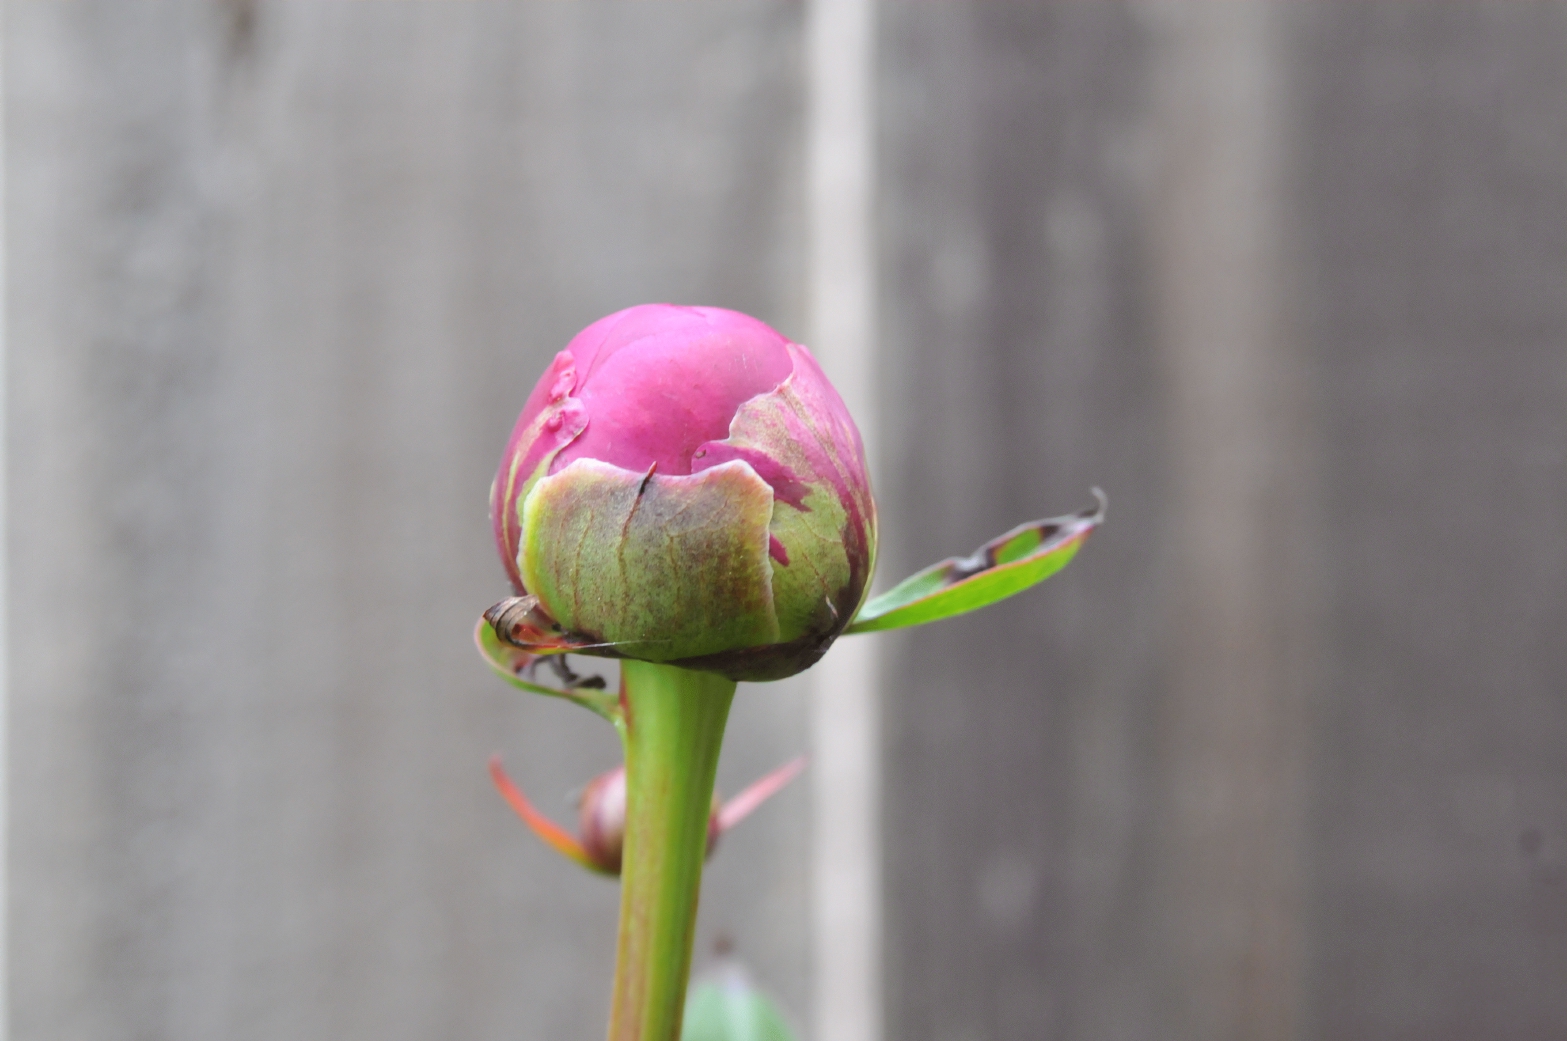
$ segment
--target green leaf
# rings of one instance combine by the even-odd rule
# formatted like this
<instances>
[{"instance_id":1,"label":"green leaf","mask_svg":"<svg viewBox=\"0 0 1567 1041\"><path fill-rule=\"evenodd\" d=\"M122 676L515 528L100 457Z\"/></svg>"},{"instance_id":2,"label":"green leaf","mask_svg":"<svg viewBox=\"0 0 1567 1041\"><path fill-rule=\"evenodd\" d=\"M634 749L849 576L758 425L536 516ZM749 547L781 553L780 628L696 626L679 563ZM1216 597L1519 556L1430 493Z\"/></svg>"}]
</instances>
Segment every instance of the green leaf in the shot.
<instances>
[{"instance_id":1,"label":"green leaf","mask_svg":"<svg viewBox=\"0 0 1567 1041\"><path fill-rule=\"evenodd\" d=\"M619 727L622 722L618 696L605 690L586 687L559 688L533 682L523 678L523 673L538 656L501 641L487 618L480 618L475 631L475 643L481 655L494 672L516 688L527 692L565 699L587 708Z\"/></svg>"},{"instance_id":2,"label":"green leaf","mask_svg":"<svg viewBox=\"0 0 1567 1041\"><path fill-rule=\"evenodd\" d=\"M685 1009L681 1041L793 1041L793 1036L775 1005L764 995L753 987L738 966L731 966L720 978L698 984L690 991Z\"/></svg>"},{"instance_id":3,"label":"green leaf","mask_svg":"<svg viewBox=\"0 0 1567 1041\"><path fill-rule=\"evenodd\" d=\"M1076 514L1029 522L985 544L968 557L947 559L912 575L887 592L868 601L844 632L848 633L871 632L917 625L963 614L1005 599L1055 574L1070 561L1084 541L1104 520L1107 502L1102 492L1096 488L1097 507Z\"/></svg>"}]
</instances>

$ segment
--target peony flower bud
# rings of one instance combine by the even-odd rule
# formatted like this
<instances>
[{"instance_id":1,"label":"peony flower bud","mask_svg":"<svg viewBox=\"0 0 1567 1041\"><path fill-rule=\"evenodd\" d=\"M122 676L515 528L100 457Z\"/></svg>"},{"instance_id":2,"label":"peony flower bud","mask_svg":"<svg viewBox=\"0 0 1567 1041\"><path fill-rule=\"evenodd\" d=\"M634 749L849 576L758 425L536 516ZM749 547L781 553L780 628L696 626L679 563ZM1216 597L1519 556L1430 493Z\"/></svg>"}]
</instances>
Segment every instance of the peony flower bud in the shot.
<instances>
[{"instance_id":1,"label":"peony flower bud","mask_svg":"<svg viewBox=\"0 0 1567 1041\"><path fill-rule=\"evenodd\" d=\"M508 615L517 625L495 625L499 638L517 644L668 663L743 680L777 679L800 671L817 661L861 607L875 563L876 519L861 440L851 416L808 351L754 318L719 308L643 305L612 314L583 330L556 358L532 392L509 440L490 497L496 542L518 597ZM553 626L560 640L535 644Z\"/></svg>"}]
</instances>

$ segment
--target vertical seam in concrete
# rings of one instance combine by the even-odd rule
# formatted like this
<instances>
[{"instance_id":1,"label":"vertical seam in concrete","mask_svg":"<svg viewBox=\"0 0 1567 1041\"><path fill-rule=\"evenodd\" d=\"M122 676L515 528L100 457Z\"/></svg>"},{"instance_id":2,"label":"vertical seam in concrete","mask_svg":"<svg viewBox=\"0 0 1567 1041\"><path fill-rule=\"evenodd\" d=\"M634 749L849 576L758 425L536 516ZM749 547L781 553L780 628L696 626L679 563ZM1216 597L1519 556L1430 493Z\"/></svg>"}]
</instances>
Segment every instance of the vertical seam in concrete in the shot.
<instances>
[{"instance_id":1,"label":"vertical seam in concrete","mask_svg":"<svg viewBox=\"0 0 1567 1041\"><path fill-rule=\"evenodd\" d=\"M1288 126L1281 5L1179 5L1166 10L1157 94L1165 152L1154 236L1160 331L1175 457L1173 535L1182 566L1172 636L1173 687L1163 723L1169 802L1164 850L1171 1038L1287 1040L1301 1036L1303 773L1308 739L1301 723L1313 612L1310 593L1312 470L1308 372L1291 327L1286 235Z\"/></svg>"},{"instance_id":2,"label":"vertical seam in concrete","mask_svg":"<svg viewBox=\"0 0 1567 1041\"><path fill-rule=\"evenodd\" d=\"M5 114L6 103L4 48L6 38L6 5L0 2L0 1041L9 1037L8 919L9 735L8 581L7 466L8 462L7 355L8 285L6 275L6 187Z\"/></svg>"},{"instance_id":3,"label":"vertical seam in concrete","mask_svg":"<svg viewBox=\"0 0 1567 1041\"><path fill-rule=\"evenodd\" d=\"M881 977L881 889L879 813L880 747L877 688L879 671L874 636L843 639L812 673L813 877L812 970L815 1041L880 1041L882 1030ZM874 471L876 456L873 188L873 109L874 6L871 0L811 0L807 16L809 249L807 274L810 344L858 421Z\"/></svg>"}]
</instances>

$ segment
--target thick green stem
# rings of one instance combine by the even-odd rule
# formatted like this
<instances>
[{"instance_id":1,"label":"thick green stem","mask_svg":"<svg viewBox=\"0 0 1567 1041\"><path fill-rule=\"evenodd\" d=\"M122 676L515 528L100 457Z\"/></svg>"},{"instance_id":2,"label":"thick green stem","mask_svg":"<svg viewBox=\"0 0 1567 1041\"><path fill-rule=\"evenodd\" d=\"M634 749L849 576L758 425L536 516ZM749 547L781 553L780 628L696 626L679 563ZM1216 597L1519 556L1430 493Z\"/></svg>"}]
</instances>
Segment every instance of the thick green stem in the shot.
<instances>
[{"instance_id":1,"label":"thick green stem","mask_svg":"<svg viewBox=\"0 0 1567 1041\"><path fill-rule=\"evenodd\" d=\"M725 725L736 684L718 675L629 660L622 662L624 724L628 799L621 879L622 890L619 940L609 1041L678 1041L691 960L702 867L706 852L714 780Z\"/></svg>"}]
</instances>

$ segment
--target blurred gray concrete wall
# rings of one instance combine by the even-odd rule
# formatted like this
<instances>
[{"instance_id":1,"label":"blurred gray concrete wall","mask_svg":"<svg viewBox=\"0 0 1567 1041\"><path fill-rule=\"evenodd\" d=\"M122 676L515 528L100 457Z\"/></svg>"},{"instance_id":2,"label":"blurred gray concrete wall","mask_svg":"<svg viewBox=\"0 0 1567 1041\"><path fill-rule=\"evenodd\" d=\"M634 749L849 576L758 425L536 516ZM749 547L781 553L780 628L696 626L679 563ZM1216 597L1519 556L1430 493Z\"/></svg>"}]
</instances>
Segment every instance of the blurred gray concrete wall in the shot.
<instances>
[{"instance_id":1,"label":"blurred gray concrete wall","mask_svg":"<svg viewBox=\"0 0 1567 1041\"><path fill-rule=\"evenodd\" d=\"M544 850L490 790L484 762L494 750L557 819L570 819L565 793L617 760L613 735L587 713L516 694L488 675L469 642L477 614L506 592L486 519L487 488L507 432L539 371L577 328L623 305L663 299L735 306L801 335L800 10L779 3L545 4L22 3L6 10L11 489L12 493L11 1037L23 1041L600 1037L607 1009L617 891ZM701 944L723 930L801 1022L807 1009L805 793L789 791L727 840L708 877ZM784 683L739 698L719 783L730 790L801 750L806 733L803 690Z\"/></svg>"},{"instance_id":2,"label":"blurred gray concrete wall","mask_svg":"<svg viewBox=\"0 0 1567 1041\"><path fill-rule=\"evenodd\" d=\"M886 698L889 1036L909 1041L1020 1041L1024 1039L1557 1038L1567 1030L1567 485L1567 7L1393 3L882 6L882 346L899 365L886 393L886 566L895 573L976 544L1020 518L1083 506L1090 483L1109 489L1110 522L1061 578L989 613L908 635L890 654Z\"/></svg>"},{"instance_id":3,"label":"blurred gray concrete wall","mask_svg":"<svg viewBox=\"0 0 1567 1041\"><path fill-rule=\"evenodd\" d=\"M1314 144L1299 163L1301 228L1307 258L1302 295L1319 383L1324 440L1322 502L1335 534L1324 575L1329 612L1315 721L1323 741L1312 772L1316 792L1311 843L1312 1010L1320 1036L1354 1040L1386 1037L1536 1039L1567 1036L1567 699L1567 117L1567 7L1557 4L1403 6L1388 3L1332 9L1302 23L1296 40L1302 134Z\"/></svg>"},{"instance_id":4,"label":"blurred gray concrete wall","mask_svg":"<svg viewBox=\"0 0 1567 1041\"><path fill-rule=\"evenodd\" d=\"M1557 3L884 3L877 36L883 581L1108 488L1111 520L1066 573L1005 607L884 640L887 1037L908 1041L1080 1039L1557 1039L1567 1030L1567 325L1567 9ZM18 1039L593 1037L604 1021L615 894L540 849L488 791L482 760L496 748L545 804L614 760L613 741L570 707L521 700L484 675L466 643L473 617L503 590L483 514L490 469L523 394L551 352L592 317L644 299L704 300L751 311L795 334L804 318L801 11L788 3L12 3L6 13L11 665L11 1028ZM807 1021L806 802L797 791L733 836L708 876L703 931L728 931L801 1024ZM806 734L801 690L784 685L742 695L720 781L730 788L797 750Z\"/></svg>"}]
</instances>

